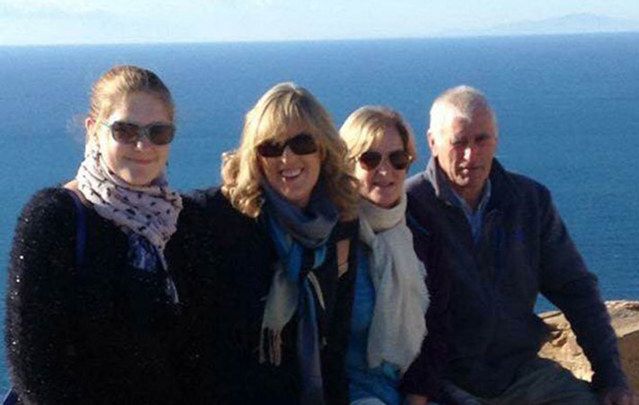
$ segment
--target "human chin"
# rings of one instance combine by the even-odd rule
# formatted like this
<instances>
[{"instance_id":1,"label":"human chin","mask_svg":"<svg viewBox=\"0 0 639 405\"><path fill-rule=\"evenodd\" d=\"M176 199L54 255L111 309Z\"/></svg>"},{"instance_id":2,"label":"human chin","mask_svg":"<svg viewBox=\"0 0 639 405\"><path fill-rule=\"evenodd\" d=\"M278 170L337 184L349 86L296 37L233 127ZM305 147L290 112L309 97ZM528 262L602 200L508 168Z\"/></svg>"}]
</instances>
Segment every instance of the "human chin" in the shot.
<instances>
[{"instance_id":1,"label":"human chin","mask_svg":"<svg viewBox=\"0 0 639 405\"><path fill-rule=\"evenodd\" d=\"M305 208L308 204L314 187L314 183L305 183L300 179L292 182L288 182L284 180L279 180L273 185L275 190L286 199L290 203L301 208Z\"/></svg>"},{"instance_id":2,"label":"human chin","mask_svg":"<svg viewBox=\"0 0 639 405\"><path fill-rule=\"evenodd\" d=\"M283 197L292 204L304 209L309 201L314 188L318 181L320 168L318 164L304 164L298 160L283 164L277 161L271 161L264 159L262 162L262 169L266 179L270 186Z\"/></svg>"},{"instance_id":3,"label":"human chin","mask_svg":"<svg viewBox=\"0 0 639 405\"><path fill-rule=\"evenodd\" d=\"M396 205L400 198L400 193L397 185L393 184L394 185L382 186L374 186L370 193L368 193L368 199L375 204L383 208L391 208Z\"/></svg>"},{"instance_id":4,"label":"human chin","mask_svg":"<svg viewBox=\"0 0 639 405\"><path fill-rule=\"evenodd\" d=\"M145 186L149 185L161 175L162 167L157 161L147 161L132 161L118 167L114 170L115 174L124 181L134 186Z\"/></svg>"},{"instance_id":5,"label":"human chin","mask_svg":"<svg viewBox=\"0 0 639 405\"><path fill-rule=\"evenodd\" d=\"M267 174L266 178L270 186L290 203L299 207L303 208L307 205L316 182L311 177L306 169L285 169L283 170L271 171Z\"/></svg>"}]
</instances>

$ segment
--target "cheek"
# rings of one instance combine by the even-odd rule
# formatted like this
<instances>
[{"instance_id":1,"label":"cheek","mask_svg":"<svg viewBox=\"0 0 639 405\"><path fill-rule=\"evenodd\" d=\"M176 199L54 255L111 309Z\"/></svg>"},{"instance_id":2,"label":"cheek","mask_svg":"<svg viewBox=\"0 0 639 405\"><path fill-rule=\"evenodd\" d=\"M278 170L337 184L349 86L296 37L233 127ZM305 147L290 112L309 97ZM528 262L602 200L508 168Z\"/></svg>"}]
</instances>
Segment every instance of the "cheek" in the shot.
<instances>
[{"instance_id":1,"label":"cheek","mask_svg":"<svg viewBox=\"0 0 639 405\"><path fill-rule=\"evenodd\" d=\"M121 149L120 145L114 142L112 142L110 138L102 135L99 139L99 147L103 157L109 168L115 170L118 168L120 159Z\"/></svg>"},{"instance_id":2,"label":"cheek","mask_svg":"<svg viewBox=\"0 0 639 405\"><path fill-rule=\"evenodd\" d=\"M402 187L407 175L407 170L400 170L402 171L397 170L396 173L396 182L399 184L400 188Z\"/></svg>"},{"instance_id":3,"label":"cheek","mask_svg":"<svg viewBox=\"0 0 639 405\"><path fill-rule=\"evenodd\" d=\"M270 164L263 158L258 159L258 166L261 173L269 184L273 185L273 180L274 178L272 165L268 165Z\"/></svg>"},{"instance_id":4,"label":"cheek","mask_svg":"<svg viewBox=\"0 0 639 405\"><path fill-rule=\"evenodd\" d=\"M170 148L167 144L166 146L162 146L160 150L159 151L159 158L160 164L161 166L165 166L167 164L169 157L170 152Z\"/></svg>"},{"instance_id":5,"label":"cheek","mask_svg":"<svg viewBox=\"0 0 639 405\"><path fill-rule=\"evenodd\" d=\"M365 187L369 182L370 184L369 176L369 172L365 170L362 169L358 163L355 167L353 175L359 180L361 187Z\"/></svg>"},{"instance_id":6,"label":"cheek","mask_svg":"<svg viewBox=\"0 0 639 405\"><path fill-rule=\"evenodd\" d=\"M316 182L318 177L319 178L322 168L322 161L319 154L314 154L316 155L312 155L308 156L307 167L309 167L312 172L312 175L315 179Z\"/></svg>"},{"instance_id":7,"label":"cheek","mask_svg":"<svg viewBox=\"0 0 639 405\"><path fill-rule=\"evenodd\" d=\"M455 149L451 149L448 155L448 162L451 168L455 168L459 162L463 160L463 151L459 151Z\"/></svg>"}]
</instances>

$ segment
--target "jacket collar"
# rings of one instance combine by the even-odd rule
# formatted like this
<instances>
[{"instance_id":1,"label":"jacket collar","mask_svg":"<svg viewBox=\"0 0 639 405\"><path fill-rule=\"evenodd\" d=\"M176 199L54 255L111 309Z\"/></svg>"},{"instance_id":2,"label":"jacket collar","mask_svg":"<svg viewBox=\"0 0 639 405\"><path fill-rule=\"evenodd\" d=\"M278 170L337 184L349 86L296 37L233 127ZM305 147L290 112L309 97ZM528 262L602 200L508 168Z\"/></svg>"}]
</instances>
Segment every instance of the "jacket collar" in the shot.
<instances>
[{"instance_id":1,"label":"jacket collar","mask_svg":"<svg viewBox=\"0 0 639 405\"><path fill-rule=\"evenodd\" d=\"M511 174L506 171L496 158L493 158L491 172L489 176L492 188L491 195L487 208L489 209L506 207L516 202L519 198L519 194L511 177ZM424 173L426 180L430 183L437 198L449 205L453 205L454 196L445 173L440 168L436 158L431 157Z\"/></svg>"}]
</instances>

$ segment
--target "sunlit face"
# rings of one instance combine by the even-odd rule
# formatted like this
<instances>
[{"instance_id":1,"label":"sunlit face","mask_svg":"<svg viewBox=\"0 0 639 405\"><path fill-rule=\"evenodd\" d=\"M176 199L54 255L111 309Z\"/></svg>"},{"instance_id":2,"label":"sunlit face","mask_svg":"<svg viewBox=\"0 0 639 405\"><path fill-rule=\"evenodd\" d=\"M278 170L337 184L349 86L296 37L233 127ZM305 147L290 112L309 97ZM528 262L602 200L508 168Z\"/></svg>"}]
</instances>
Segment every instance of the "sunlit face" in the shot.
<instances>
[{"instance_id":1,"label":"sunlit face","mask_svg":"<svg viewBox=\"0 0 639 405\"><path fill-rule=\"evenodd\" d=\"M132 123L141 126L152 124L171 124L170 114L163 101L151 93L137 92L128 95L118 102L110 115L102 123L87 119L86 125L88 130L97 125L97 134L100 150L108 167L120 178L131 185L140 186L148 185L160 176L166 165L169 152L169 145L153 145L146 136L134 144L123 144L114 140L109 129L103 123L109 125L117 121Z\"/></svg>"},{"instance_id":2,"label":"sunlit face","mask_svg":"<svg viewBox=\"0 0 639 405\"><path fill-rule=\"evenodd\" d=\"M375 141L368 150L378 152L383 156L380 164L372 170L367 170L359 161L355 165L355 175L358 179L360 183L360 193L364 198L381 207L386 208L390 208L398 203L404 189L404 182L406 175L407 169L398 170L392 166L388 158L390 153L404 150L404 146L400 135L395 127L387 127L383 137Z\"/></svg>"},{"instance_id":3,"label":"sunlit face","mask_svg":"<svg viewBox=\"0 0 639 405\"><path fill-rule=\"evenodd\" d=\"M479 197L490 172L497 145L496 129L489 111L483 109L475 112L470 121L459 117L452 118L448 125L446 125L438 135L429 132L428 137L432 155L437 158L438 164L447 176L451 187L470 204L474 204Z\"/></svg>"},{"instance_id":4,"label":"sunlit face","mask_svg":"<svg viewBox=\"0 0 639 405\"><path fill-rule=\"evenodd\" d=\"M258 157L262 171L267 181L272 188L294 205L304 209L307 206L314 188L318 181L321 169L321 160L319 151L310 154L302 155L295 154L288 145L283 150L282 155L278 157ZM287 131L284 141L293 137L304 131L299 125L292 125Z\"/></svg>"}]
</instances>

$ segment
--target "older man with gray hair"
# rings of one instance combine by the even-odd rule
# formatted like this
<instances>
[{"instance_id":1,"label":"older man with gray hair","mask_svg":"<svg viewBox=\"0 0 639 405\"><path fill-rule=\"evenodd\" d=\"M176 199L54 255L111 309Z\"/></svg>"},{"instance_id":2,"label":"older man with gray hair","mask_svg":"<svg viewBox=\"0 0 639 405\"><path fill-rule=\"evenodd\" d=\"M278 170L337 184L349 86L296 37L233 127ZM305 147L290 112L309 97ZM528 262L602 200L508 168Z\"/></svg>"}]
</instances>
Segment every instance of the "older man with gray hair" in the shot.
<instances>
[{"instance_id":1,"label":"older man with gray hair","mask_svg":"<svg viewBox=\"0 0 639 405\"><path fill-rule=\"evenodd\" d=\"M637 404L639 400L632 393L621 369L615 335L597 287L596 277L588 271L553 203L548 189L530 178L506 171L494 156L499 141L495 114L484 95L472 87L460 86L448 90L436 99L430 112L430 127L427 135L432 157L425 171L408 180L408 221L413 233L417 254L429 267L429 277L449 279L448 302L450 328L447 332L449 348L445 392L451 402L492 404L589 404ZM594 370L593 381L589 386L552 361L539 358L537 354L549 331L534 311L534 305L540 292L566 314Z\"/></svg>"}]
</instances>

